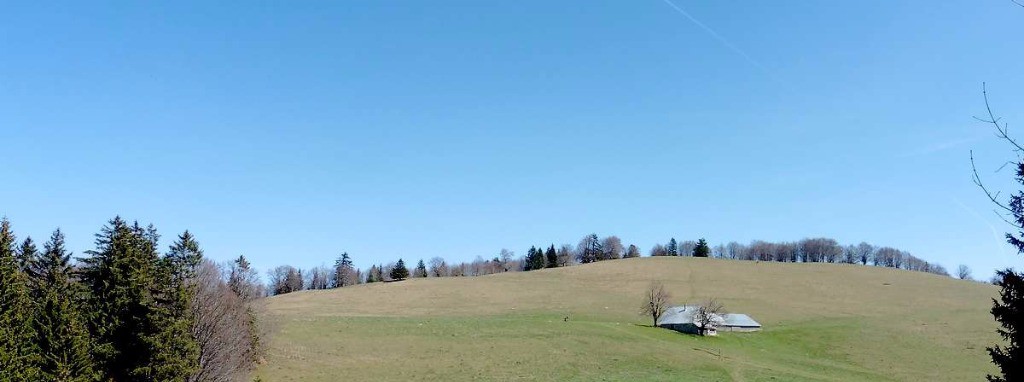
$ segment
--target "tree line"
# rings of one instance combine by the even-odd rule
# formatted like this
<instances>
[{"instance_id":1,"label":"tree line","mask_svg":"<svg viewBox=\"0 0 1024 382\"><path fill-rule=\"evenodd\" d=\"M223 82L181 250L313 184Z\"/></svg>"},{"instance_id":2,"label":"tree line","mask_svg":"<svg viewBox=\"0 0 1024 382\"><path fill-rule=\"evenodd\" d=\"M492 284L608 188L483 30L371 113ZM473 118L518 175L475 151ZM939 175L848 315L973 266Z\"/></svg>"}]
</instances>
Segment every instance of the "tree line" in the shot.
<instances>
[{"instance_id":1,"label":"tree line","mask_svg":"<svg viewBox=\"0 0 1024 382\"><path fill-rule=\"evenodd\" d=\"M0 380L7 381L234 381L248 374L262 356L262 343L256 302L264 293L257 275L244 257L239 257L225 269L205 258L196 238L188 231L180 234L163 255L158 250L160 236L152 225L144 226L114 217L95 236L95 247L73 262L62 231L56 229L40 249L29 236L19 243L7 218L0 220Z\"/></svg>"},{"instance_id":2,"label":"tree line","mask_svg":"<svg viewBox=\"0 0 1024 382\"><path fill-rule=\"evenodd\" d=\"M389 263L371 265L365 272L355 268L350 255L344 252L334 261L334 265L315 267L305 271L290 265L280 266L268 272L268 294L281 294L307 289L327 289L365 283L398 281L406 278L479 276L514 271L530 271L626 258L641 257L641 248L633 244L625 245L618 236L601 237L592 233L581 238L575 246L567 244L532 245L522 257L507 249L501 249L496 257L488 259L478 256L474 261L451 263L440 257L434 257L426 261L421 259L410 272L403 259ZM753 241L748 244L733 242L712 246L703 238L679 242L673 237L664 244L656 244L647 252L649 256L689 256L754 261L843 263L894 268L950 276L949 272L941 265L923 260L906 251L887 246L877 246L864 242L853 245L842 245L832 238L806 238L798 241L782 242ZM958 278L969 278L969 271L964 265L958 271Z\"/></svg>"}]
</instances>

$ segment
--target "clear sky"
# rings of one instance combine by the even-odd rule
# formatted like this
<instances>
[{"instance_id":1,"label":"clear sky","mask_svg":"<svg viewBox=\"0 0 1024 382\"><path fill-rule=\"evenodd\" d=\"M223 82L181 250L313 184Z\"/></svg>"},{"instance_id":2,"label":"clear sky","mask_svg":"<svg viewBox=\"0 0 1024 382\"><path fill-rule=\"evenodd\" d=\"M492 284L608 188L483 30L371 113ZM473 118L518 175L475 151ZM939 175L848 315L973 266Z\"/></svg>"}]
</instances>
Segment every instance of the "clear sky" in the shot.
<instances>
[{"instance_id":1,"label":"clear sky","mask_svg":"<svg viewBox=\"0 0 1024 382\"><path fill-rule=\"evenodd\" d=\"M0 209L20 235L42 240L59 225L77 255L92 247L92 235L115 214L158 226L165 244L187 227L197 235L208 256L221 262L245 253L261 271L283 263L304 267L330 263L342 250L352 254L358 266L439 256L456 260L493 257L504 247L523 255L530 244L575 243L584 234L615 235L646 250L659 241L707 238L710 243L829 236L845 243L868 242L901 248L951 269L965 262L983 279L997 268L1024 264L1000 236L1008 229L970 179L969 151L973 149L991 185L1010 190L1012 172L993 172L1013 154L972 117L984 113L980 84L987 81L994 108L1013 126L1024 126L1024 9L1004 0L915 1L468 1L350 1L75 3L4 2L0 14Z\"/></svg>"}]
</instances>

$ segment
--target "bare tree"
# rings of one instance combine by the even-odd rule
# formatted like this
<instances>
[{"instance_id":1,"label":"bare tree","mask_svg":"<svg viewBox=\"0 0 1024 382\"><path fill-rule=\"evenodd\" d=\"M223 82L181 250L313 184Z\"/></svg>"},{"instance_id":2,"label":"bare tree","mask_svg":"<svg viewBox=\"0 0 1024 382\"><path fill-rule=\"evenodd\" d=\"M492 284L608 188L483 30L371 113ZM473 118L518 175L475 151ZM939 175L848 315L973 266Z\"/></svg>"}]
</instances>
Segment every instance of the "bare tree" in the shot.
<instances>
[{"instance_id":1,"label":"bare tree","mask_svg":"<svg viewBox=\"0 0 1024 382\"><path fill-rule=\"evenodd\" d=\"M630 244L624 256L624 258L633 258L640 257L640 249L636 245Z\"/></svg>"},{"instance_id":2,"label":"bare tree","mask_svg":"<svg viewBox=\"0 0 1024 382\"><path fill-rule=\"evenodd\" d=\"M502 248L499 254L499 258L503 267L503 271L506 272L510 270L509 265L515 256L515 252Z\"/></svg>"},{"instance_id":3,"label":"bare tree","mask_svg":"<svg viewBox=\"0 0 1024 382\"><path fill-rule=\"evenodd\" d=\"M564 244L560 246L557 252L558 266L563 267L572 265L575 258L574 250L572 246L568 244Z\"/></svg>"},{"instance_id":4,"label":"bare tree","mask_svg":"<svg viewBox=\"0 0 1024 382\"><path fill-rule=\"evenodd\" d=\"M439 257L434 257L429 260L429 265L430 275L434 277L443 277L448 276L448 268L443 258Z\"/></svg>"},{"instance_id":5,"label":"bare tree","mask_svg":"<svg viewBox=\"0 0 1024 382\"><path fill-rule=\"evenodd\" d=\"M190 332L199 347L199 369L188 378L188 382L228 382L241 380L252 370L262 349L255 348L261 343L252 337L259 334L252 313L251 302L239 295L221 277L221 270L217 265L205 259L197 268L194 282L195 298L190 307L194 319Z\"/></svg>"},{"instance_id":6,"label":"bare tree","mask_svg":"<svg viewBox=\"0 0 1024 382\"><path fill-rule=\"evenodd\" d=\"M579 242L577 246L576 256L579 263L584 264L601 260L603 252L602 245L596 234L591 234L583 237Z\"/></svg>"},{"instance_id":7,"label":"bare tree","mask_svg":"<svg viewBox=\"0 0 1024 382\"><path fill-rule=\"evenodd\" d=\"M872 259L875 249L872 245L866 242L862 242L857 245L857 259L862 265L866 265Z\"/></svg>"},{"instance_id":8,"label":"bare tree","mask_svg":"<svg viewBox=\"0 0 1024 382\"><path fill-rule=\"evenodd\" d=\"M643 303L641 306L639 314L644 315L649 315L652 319L652 326L657 326L657 321L665 311L670 303L669 300L671 297L661 282L652 281L645 294Z\"/></svg>"},{"instance_id":9,"label":"bare tree","mask_svg":"<svg viewBox=\"0 0 1024 382\"><path fill-rule=\"evenodd\" d=\"M649 256L653 257L658 256L667 256L668 252L666 248L661 244L655 244L651 249L649 253Z\"/></svg>"},{"instance_id":10,"label":"bare tree","mask_svg":"<svg viewBox=\"0 0 1024 382\"><path fill-rule=\"evenodd\" d=\"M706 335L710 329L715 328L722 323L723 317L725 313L724 306L715 298L710 298L698 306L693 318L693 322L697 326L698 332L701 336Z\"/></svg>"},{"instance_id":11,"label":"bare tree","mask_svg":"<svg viewBox=\"0 0 1024 382\"><path fill-rule=\"evenodd\" d=\"M962 280L971 279L971 269L966 265L960 264L957 270L957 277Z\"/></svg>"},{"instance_id":12,"label":"bare tree","mask_svg":"<svg viewBox=\"0 0 1024 382\"><path fill-rule=\"evenodd\" d=\"M601 247L603 251L600 256L601 260L608 260L621 258L624 251L624 248L622 244L621 239L613 235L605 238L602 241Z\"/></svg>"},{"instance_id":13,"label":"bare tree","mask_svg":"<svg viewBox=\"0 0 1024 382\"><path fill-rule=\"evenodd\" d=\"M687 240L679 243L678 248L678 256L693 256L694 250L697 246L697 242L692 240Z\"/></svg>"}]
</instances>

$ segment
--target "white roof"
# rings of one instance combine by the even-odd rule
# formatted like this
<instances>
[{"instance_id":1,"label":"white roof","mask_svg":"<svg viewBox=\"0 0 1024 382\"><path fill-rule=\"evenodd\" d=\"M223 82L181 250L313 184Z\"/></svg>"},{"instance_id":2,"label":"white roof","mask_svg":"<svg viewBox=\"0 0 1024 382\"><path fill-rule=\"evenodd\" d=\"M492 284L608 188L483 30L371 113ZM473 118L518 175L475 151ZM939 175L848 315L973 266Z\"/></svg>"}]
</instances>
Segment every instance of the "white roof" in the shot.
<instances>
[{"instance_id":1,"label":"white roof","mask_svg":"<svg viewBox=\"0 0 1024 382\"><path fill-rule=\"evenodd\" d=\"M676 306L668 308L664 314L658 319L657 325L676 324L693 324L695 315L699 307L694 305L685 305L681 306ZM734 313L725 313L727 314L716 315L712 319L716 326L747 327L761 327L761 325L750 317L744 314Z\"/></svg>"}]
</instances>

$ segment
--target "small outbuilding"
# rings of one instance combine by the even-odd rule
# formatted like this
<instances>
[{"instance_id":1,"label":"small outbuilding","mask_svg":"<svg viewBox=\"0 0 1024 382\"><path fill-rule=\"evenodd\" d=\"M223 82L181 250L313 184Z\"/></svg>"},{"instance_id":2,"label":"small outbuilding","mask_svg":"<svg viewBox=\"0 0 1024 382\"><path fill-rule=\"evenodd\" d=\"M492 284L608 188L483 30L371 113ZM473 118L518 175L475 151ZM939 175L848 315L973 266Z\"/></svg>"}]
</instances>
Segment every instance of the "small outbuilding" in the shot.
<instances>
[{"instance_id":1,"label":"small outbuilding","mask_svg":"<svg viewBox=\"0 0 1024 382\"><path fill-rule=\"evenodd\" d=\"M699 334L699 324L695 322L695 315L697 314L699 307L694 305L682 305L668 308L657 321L657 326L691 334ZM710 326L706 331L706 335L716 335L718 331L745 332L761 331L762 326L746 314L732 313L726 313L724 314L715 314L712 318Z\"/></svg>"}]
</instances>

